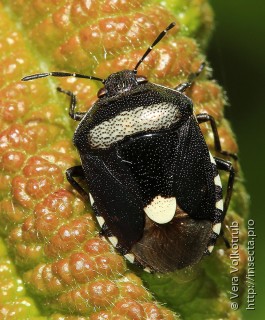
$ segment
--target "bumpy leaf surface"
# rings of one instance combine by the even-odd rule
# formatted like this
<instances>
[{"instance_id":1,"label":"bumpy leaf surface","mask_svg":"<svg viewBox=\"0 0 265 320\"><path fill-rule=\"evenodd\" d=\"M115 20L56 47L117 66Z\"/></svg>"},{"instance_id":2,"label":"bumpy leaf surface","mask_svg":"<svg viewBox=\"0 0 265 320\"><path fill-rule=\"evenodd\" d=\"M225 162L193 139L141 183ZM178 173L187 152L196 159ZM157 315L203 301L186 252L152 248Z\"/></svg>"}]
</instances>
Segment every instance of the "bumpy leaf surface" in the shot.
<instances>
[{"instance_id":1,"label":"bumpy leaf surface","mask_svg":"<svg viewBox=\"0 0 265 320\"><path fill-rule=\"evenodd\" d=\"M104 238L99 237L99 230L91 209L69 185L64 173L67 168L79 164L79 159L71 141L76 123L68 118L68 98L56 92L56 85L77 93L80 111L88 110L96 98L99 82L71 78L63 79L50 78L24 83L19 80L24 76L34 73L56 70L83 73L104 78L113 72L133 67L154 38L172 21L176 21L176 26L148 57L139 69L139 73L148 77L150 81L173 87L186 80L189 74L196 71L205 57L202 51L206 45L213 26L212 12L206 0L168 0L163 2L152 0L90 0L21 0L7 1L1 0L0 5L0 98L1 104L0 119L0 236L0 319L61 319L73 320L93 319L188 319L240 319L240 314L230 308L229 292L231 284L229 251L220 240L214 253L195 268L164 276L148 275L127 264ZM208 67L187 93L194 101L196 113L207 112L217 119L223 149L237 153L237 146L228 123L223 117L224 95L221 88L213 81L209 80L210 72ZM237 274L243 280L246 255L243 245L245 238L243 219L247 213L247 198L241 182L239 165L235 163L238 178L236 182L233 198L226 220L228 225L237 220L240 226L240 268ZM202 128L211 149L214 144L205 124ZM226 231L226 235L229 240L231 235Z\"/></svg>"}]
</instances>

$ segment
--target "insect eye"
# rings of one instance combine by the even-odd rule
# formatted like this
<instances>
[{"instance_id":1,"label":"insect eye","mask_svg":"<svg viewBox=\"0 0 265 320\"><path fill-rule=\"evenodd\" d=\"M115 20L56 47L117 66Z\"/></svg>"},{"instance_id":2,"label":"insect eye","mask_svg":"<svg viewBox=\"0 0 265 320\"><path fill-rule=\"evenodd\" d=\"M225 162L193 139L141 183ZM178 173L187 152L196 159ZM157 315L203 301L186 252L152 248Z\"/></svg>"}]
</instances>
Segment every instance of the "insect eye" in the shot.
<instances>
[{"instance_id":1,"label":"insect eye","mask_svg":"<svg viewBox=\"0 0 265 320\"><path fill-rule=\"evenodd\" d=\"M144 76L138 75L140 76L137 75L136 77L137 83L144 83L148 81L146 77Z\"/></svg>"},{"instance_id":2,"label":"insect eye","mask_svg":"<svg viewBox=\"0 0 265 320\"><path fill-rule=\"evenodd\" d=\"M97 97L100 98L104 97L106 95L107 91L105 87L104 87L100 89L97 94Z\"/></svg>"}]
</instances>

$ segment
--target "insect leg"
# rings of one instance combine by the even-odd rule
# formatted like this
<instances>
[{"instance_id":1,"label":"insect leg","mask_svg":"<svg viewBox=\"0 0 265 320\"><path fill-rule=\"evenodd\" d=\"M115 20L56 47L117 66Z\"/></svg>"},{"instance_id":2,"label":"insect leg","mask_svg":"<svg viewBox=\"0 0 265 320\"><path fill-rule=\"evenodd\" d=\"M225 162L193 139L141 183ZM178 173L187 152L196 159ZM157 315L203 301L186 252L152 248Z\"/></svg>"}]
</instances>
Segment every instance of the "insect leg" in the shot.
<instances>
[{"instance_id":1,"label":"insect leg","mask_svg":"<svg viewBox=\"0 0 265 320\"><path fill-rule=\"evenodd\" d=\"M196 77L197 78L203 70L205 66L205 65L204 61L200 66L197 72L193 73L191 73L188 77L188 81L180 84L175 88L175 90L182 93L192 85Z\"/></svg>"},{"instance_id":2,"label":"insect leg","mask_svg":"<svg viewBox=\"0 0 265 320\"><path fill-rule=\"evenodd\" d=\"M67 90L63 90L62 88L58 87L57 86L57 91L61 92L71 97L69 111L69 115L73 120L77 121L81 121L83 117L84 117L86 113L84 112L75 112L75 109L77 104L76 97L72 92Z\"/></svg>"},{"instance_id":3,"label":"insect leg","mask_svg":"<svg viewBox=\"0 0 265 320\"><path fill-rule=\"evenodd\" d=\"M90 201L88 193L84 190L74 178L74 177L78 177L84 179L85 179L84 171L83 170L82 166L73 166L75 167L68 168L66 171L66 177L68 181L76 191L78 191L82 197L86 200Z\"/></svg>"},{"instance_id":4,"label":"insect leg","mask_svg":"<svg viewBox=\"0 0 265 320\"><path fill-rule=\"evenodd\" d=\"M219 136L216 123L214 117L206 113L204 113L196 115L196 117L198 121L198 123L208 122L209 121L210 123L214 138L214 142L215 150L220 153L226 156L230 156L231 157L235 160L239 159L238 158L236 154L225 151L222 150Z\"/></svg>"},{"instance_id":5,"label":"insect leg","mask_svg":"<svg viewBox=\"0 0 265 320\"><path fill-rule=\"evenodd\" d=\"M228 240L225 236L224 233L223 228L221 228L220 232L220 236L221 236L228 250L229 248L230 250L231 246Z\"/></svg>"}]
</instances>

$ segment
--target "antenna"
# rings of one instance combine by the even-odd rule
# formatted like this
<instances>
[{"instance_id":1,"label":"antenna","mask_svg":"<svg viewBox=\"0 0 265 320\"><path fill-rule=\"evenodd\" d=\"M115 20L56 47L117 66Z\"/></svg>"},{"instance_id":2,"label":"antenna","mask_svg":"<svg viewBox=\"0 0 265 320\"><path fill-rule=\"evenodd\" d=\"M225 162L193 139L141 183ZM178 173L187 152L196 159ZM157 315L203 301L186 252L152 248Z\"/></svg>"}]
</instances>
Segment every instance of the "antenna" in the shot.
<instances>
[{"instance_id":1,"label":"antenna","mask_svg":"<svg viewBox=\"0 0 265 320\"><path fill-rule=\"evenodd\" d=\"M82 78L94 80L104 83L104 80L100 78L97 77L84 75L76 73L58 72L49 72L47 73L40 73L32 75L27 76L21 79L23 81L27 81L50 76L57 77L67 77L72 76L78 78Z\"/></svg>"},{"instance_id":2,"label":"antenna","mask_svg":"<svg viewBox=\"0 0 265 320\"><path fill-rule=\"evenodd\" d=\"M176 24L175 22L172 22L169 26L160 33L153 43L146 51L142 57L138 62L133 70L134 73L137 73L137 70L139 66L150 52L151 52L154 46L158 43L159 43L169 30L173 28Z\"/></svg>"}]
</instances>

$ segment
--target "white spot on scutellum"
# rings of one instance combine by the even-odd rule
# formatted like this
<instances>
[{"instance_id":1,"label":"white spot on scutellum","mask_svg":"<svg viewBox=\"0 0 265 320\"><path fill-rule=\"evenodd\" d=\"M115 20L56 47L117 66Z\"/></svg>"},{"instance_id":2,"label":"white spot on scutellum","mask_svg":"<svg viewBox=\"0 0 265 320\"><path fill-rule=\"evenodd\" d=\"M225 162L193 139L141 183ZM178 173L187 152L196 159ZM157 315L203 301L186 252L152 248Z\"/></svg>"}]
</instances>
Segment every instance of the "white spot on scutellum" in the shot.
<instances>
[{"instance_id":1,"label":"white spot on scutellum","mask_svg":"<svg viewBox=\"0 0 265 320\"><path fill-rule=\"evenodd\" d=\"M153 199L151 203L144 208L144 210L148 217L153 221L160 224L164 224L170 222L173 218L175 216L177 204L176 202L176 198L173 197L169 198L165 198L159 195Z\"/></svg>"},{"instance_id":2,"label":"white spot on scutellum","mask_svg":"<svg viewBox=\"0 0 265 320\"><path fill-rule=\"evenodd\" d=\"M93 206L94 200L91 194L89 192L89 197L91 205L92 206Z\"/></svg>"},{"instance_id":3,"label":"white spot on scutellum","mask_svg":"<svg viewBox=\"0 0 265 320\"><path fill-rule=\"evenodd\" d=\"M134 263L135 259L135 258L134 254L130 253L126 254L124 256L129 262Z\"/></svg>"},{"instance_id":4,"label":"white spot on scutellum","mask_svg":"<svg viewBox=\"0 0 265 320\"><path fill-rule=\"evenodd\" d=\"M221 198L218 202L217 200L215 207L216 205L216 208L223 211L223 201Z\"/></svg>"},{"instance_id":5,"label":"white spot on scutellum","mask_svg":"<svg viewBox=\"0 0 265 320\"><path fill-rule=\"evenodd\" d=\"M104 218L101 216L96 216L96 218L100 226L101 228L105 222Z\"/></svg>"},{"instance_id":6,"label":"white spot on scutellum","mask_svg":"<svg viewBox=\"0 0 265 320\"><path fill-rule=\"evenodd\" d=\"M167 128L178 121L179 117L179 112L175 105L171 103L164 102L162 103L155 104L148 106L142 106L129 110L124 111L112 118L103 122L91 129L88 135L89 142L93 148L108 148L112 144L121 140L127 136L137 133L149 130L158 130Z\"/></svg>"},{"instance_id":7,"label":"white spot on scutellum","mask_svg":"<svg viewBox=\"0 0 265 320\"><path fill-rule=\"evenodd\" d=\"M215 224L214 224L212 228L213 232L217 233L215 234L220 234L221 227L221 223L217 223Z\"/></svg>"},{"instance_id":8,"label":"white spot on scutellum","mask_svg":"<svg viewBox=\"0 0 265 320\"><path fill-rule=\"evenodd\" d=\"M143 269L145 270L143 271L150 273L151 273L151 269L148 267L147 267Z\"/></svg>"},{"instance_id":9,"label":"white spot on scutellum","mask_svg":"<svg viewBox=\"0 0 265 320\"><path fill-rule=\"evenodd\" d=\"M212 246L208 246L208 248L207 248L210 254L213 250L214 246L215 245L210 245Z\"/></svg>"},{"instance_id":10,"label":"white spot on scutellum","mask_svg":"<svg viewBox=\"0 0 265 320\"><path fill-rule=\"evenodd\" d=\"M109 240L114 247L116 247L118 243L118 241L117 237L113 236L107 238L109 239Z\"/></svg>"}]
</instances>

